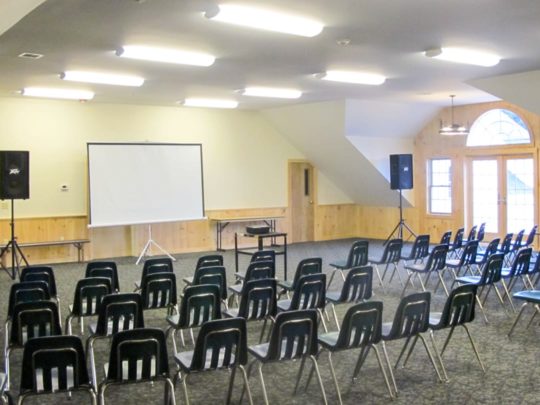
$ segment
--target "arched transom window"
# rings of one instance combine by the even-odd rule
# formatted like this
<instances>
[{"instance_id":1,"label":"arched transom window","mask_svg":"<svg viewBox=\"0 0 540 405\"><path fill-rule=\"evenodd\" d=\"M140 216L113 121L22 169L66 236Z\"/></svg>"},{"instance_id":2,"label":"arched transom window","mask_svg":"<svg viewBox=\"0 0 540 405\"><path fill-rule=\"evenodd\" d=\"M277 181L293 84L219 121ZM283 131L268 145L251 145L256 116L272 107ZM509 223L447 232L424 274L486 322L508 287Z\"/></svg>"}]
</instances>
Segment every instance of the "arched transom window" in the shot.
<instances>
[{"instance_id":1,"label":"arched transom window","mask_svg":"<svg viewBox=\"0 0 540 405\"><path fill-rule=\"evenodd\" d=\"M505 109L494 109L486 112L479 117L473 124L467 139L467 146L482 146L503 145L526 144L532 143L529 131L523 119L513 112Z\"/></svg>"}]
</instances>

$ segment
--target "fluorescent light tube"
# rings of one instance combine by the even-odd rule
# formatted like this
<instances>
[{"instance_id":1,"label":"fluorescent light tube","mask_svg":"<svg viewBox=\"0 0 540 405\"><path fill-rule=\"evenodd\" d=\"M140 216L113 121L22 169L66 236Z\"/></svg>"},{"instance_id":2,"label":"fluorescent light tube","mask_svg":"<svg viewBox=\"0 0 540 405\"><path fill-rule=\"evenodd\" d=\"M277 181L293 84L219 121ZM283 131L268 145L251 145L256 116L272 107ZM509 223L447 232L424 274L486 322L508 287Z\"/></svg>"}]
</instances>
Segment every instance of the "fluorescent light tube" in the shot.
<instances>
[{"instance_id":1,"label":"fluorescent light tube","mask_svg":"<svg viewBox=\"0 0 540 405\"><path fill-rule=\"evenodd\" d=\"M213 20L259 29L301 36L308 37L313 37L321 33L324 27L321 22L307 18L278 12L266 9L239 5L235 4L223 4L218 7L217 11L204 13L206 17Z\"/></svg>"},{"instance_id":2,"label":"fluorescent light tube","mask_svg":"<svg viewBox=\"0 0 540 405\"><path fill-rule=\"evenodd\" d=\"M182 103L184 106L197 107L221 108L228 109L233 109L238 106L238 102L234 100L219 99L197 98L186 98Z\"/></svg>"},{"instance_id":3,"label":"fluorescent light tube","mask_svg":"<svg viewBox=\"0 0 540 405\"><path fill-rule=\"evenodd\" d=\"M90 100L94 98L94 93L90 91L80 90L66 89L52 88L30 87L22 89L21 94L25 96L48 98L72 99L75 100Z\"/></svg>"},{"instance_id":4,"label":"fluorescent light tube","mask_svg":"<svg viewBox=\"0 0 540 405\"><path fill-rule=\"evenodd\" d=\"M496 66L500 61L500 57L496 55L483 52L480 52L467 49L450 47L452 48L439 48L431 49L425 52L425 56L437 59L458 63L469 64L487 67Z\"/></svg>"},{"instance_id":5,"label":"fluorescent light tube","mask_svg":"<svg viewBox=\"0 0 540 405\"><path fill-rule=\"evenodd\" d=\"M358 84L373 85L380 85L384 83L386 79L384 76L377 74L355 71L330 70L324 73L317 77L319 77L324 80Z\"/></svg>"},{"instance_id":6,"label":"fluorescent light tube","mask_svg":"<svg viewBox=\"0 0 540 405\"><path fill-rule=\"evenodd\" d=\"M144 83L144 78L136 76L121 75L101 73L81 71L66 71L60 74L60 79L71 81L103 84L139 87Z\"/></svg>"},{"instance_id":7,"label":"fluorescent light tube","mask_svg":"<svg viewBox=\"0 0 540 405\"><path fill-rule=\"evenodd\" d=\"M283 88L257 87L246 87L241 93L246 96L277 98L296 99L301 97L302 93L300 90Z\"/></svg>"},{"instance_id":8,"label":"fluorescent light tube","mask_svg":"<svg viewBox=\"0 0 540 405\"><path fill-rule=\"evenodd\" d=\"M146 46L133 45L124 46L116 51L117 56L135 59L169 63L190 65L207 67L212 65L215 61L215 57L211 55L202 53L174 49L158 48Z\"/></svg>"}]
</instances>

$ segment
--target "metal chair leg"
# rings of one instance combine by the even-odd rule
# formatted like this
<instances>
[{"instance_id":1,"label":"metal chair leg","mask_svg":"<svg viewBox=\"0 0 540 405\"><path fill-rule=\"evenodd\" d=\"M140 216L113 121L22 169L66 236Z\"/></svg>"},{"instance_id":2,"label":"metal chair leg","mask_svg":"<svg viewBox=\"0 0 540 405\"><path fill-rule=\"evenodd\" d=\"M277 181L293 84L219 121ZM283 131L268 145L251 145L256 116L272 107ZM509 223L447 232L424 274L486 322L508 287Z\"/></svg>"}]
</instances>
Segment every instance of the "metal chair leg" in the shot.
<instances>
[{"instance_id":1,"label":"metal chair leg","mask_svg":"<svg viewBox=\"0 0 540 405\"><path fill-rule=\"evenodd\" d=\"M303 357L301 361L301 364L298 372L295 386L294 391L294 395L298 394L297 393L298 388L299 384L303 371L305 364L305 357Z\"/></svg>"},{"instance_id":2,"label":"metal chair leg","mask_svg":"<svg viewBox=\"0 0 540 405\"><path fill-rule=\"evenodd\" d=\"M338 398L339 404L343 404L340 390L335 371L332 360L331 352L328 352L328 359L331 373L335 387Z\"/></svg>"},{"instance_id":3,"label":"metal chair leg","mask_svg":"<svg viewBox=\"0 0 540 405\"><path fill-rule=\"evenodd\" d=\"M394 368L397 368L402 357L410 342L411 338L412 337L407 337L405 344L404 344L396 362L394 366Z\"/></svg>"},{"instance_id":4,"label":"metal chair leg","mask_svg":"<svg viewBox=\"0 0 540 405\"><path fill-rule=\"evenodd\" d=\"M376 354L377 360L382 374L388 391L391 398L395 398L394 393L393 393L386 373L384 367L378 348L374 345L372 346Z\"/></svg>"},{"instance_id":5,"label":"metal chair leg","mask_svg":"<svg viewBox=\"0 0 540 405\"><path fill-rule=\"evenodd\" d=\"M397 385L393 371L393 369L391 365L387 351L385 342L383 340L382 342L383 352L387 365L390 375L394 388L396 398L398 394L398 390Z\"/></svg>"},{"instance_id":6,"label":"metal chair leg","mask_svg":"<svg viewBox=\"0 0 540 405\"><path fill-rule=\"evenodd\" d=\"M415 336L415 337L404 360L403 365L402 367L405 368L408 361L413 352L418 339L418 336Z\"/></svg>"},{"instance_id":7,"label":"metal chair leg","mask_svg":"<svg viewBox=\"0 0 540 405\"><path fill-rule=\"evenodd\" d=\"M253 405L253 400L249 384L248 379L245 368L244 369L243 365L239 365L240 370L241 370L244 382L244 387L247 391L249 403L251 405Z\"/></svg>"},{"instance_id":8,"label":"metal chair leg","mask_svg":"<svg viewBox=\"0 0 540 405\"><path fill-rule=\"evenodd\" d=\"M432 353L431 353L427 344L424 337L420 334L418 334L419 337L422 342L430 360L436 372L439 381L444 382L444 381L437 367L434 359Z\"/></svg>"},{"instance_id":9,"label":"metal chair leg","mask_svg":"<svg viewBox=\"0 0 540 405\"><path fill-rule=\"evenodd\" d=\"M449 382L449 380L442 358L442 354L443 353L439 354L434 337L433 331L431 329L430 332L430 339L437 359L441 368L444 379L445 382ZM454 327L450 330L453 331Z\"/></svg>"},{"instance_id":10,"label":"metal chair leg","mask_svg":"<svg viewBox=\"0 0 540 405\"><path fill-rule=\"evenodd\" d=\"M363 346L358 356L354 371L353 370L352 381L356 380L360 370L364 363L369 351L369 346Z\"/></svg>"},{"instance_id":11,"label":"metal chair leg","mask_svg":"<svg viewBox=\"0 0 540 405\"><path fill-rule=\"evenodd\" d=\"M269 405L269 403L266 388L262 371L263 363L260 363L258 369L259 376L261 383L263 393L264 401L265 405Z\"/></svg>"},{"instance_id":12,"label":"metal chair leg","mask_svg":"<svg viewBox=\"0 0 540 405\"><path fill-rule=\"evenodd\" d=\"M462 325L466 331L470 342L477 359L484 373L486 372L485 368L482 362L478 351L474 341L470 332L467 326L468 325L463 324Z\"/></svg>"},{"instance_id":13,"label":"metal chair leg","mask_svg":"<svg viewBox=\"0 0 540 405\"><path fill-rule=\"evenodd\" d=\"M339 332L340 330L340 324L335 310L335 306L332 302L331 304L331 307L333 314L335 322L337 327L337 331Z\"/></svg>"},{"instance_id":14,"label":"metal chair leg","mask_svg":"<svg viewBox=\"0 0 540 405\"><path fill-rule=\"evenodd\" d=\"M514 321L509 332L508 333L508 338L510 338L513 331L518 322L522 315L525 309L528 304L528 302L525 302L521 307L521 308Z\"/></svg>"},{"instance_id":15,"label":"metal chair leg","mask_svg":"<svg viewBox=\"0 0 540 405\"><path fill-rule=\"evenodd\" d=\"M327 405L328 403L326 395L321 376L319 370L317 362L315 356L311 355L310 356L311 361L312 359L313 365L313 366L317 375L317 377L323 398L323 404Z\"/></svg>"},{"instance_id":16,"label":"metal chair leg","mask_svg":"<svg viewBox=\"0 0 540 405\"><path fill-rule=\"evenodd\" d=\"M234 383L236 372L236 367L233 367L231 371L231 375L229 381L229 385L228 389L227 398L226 404L229 405L231 400L233 388L234 388Z\"/></svg>"},{"instance_id":17,"label":"metal chair leg","mask_svg":"<svg viewBox=\"0 0 540 405\"><path fill-rule=\"evenodd\" d=\"M537 305L539 304L535 304L534 307L535 307L535 311L531 317L526 327L526 329L528 329L532 323L537 314L540 312L540 306Z\"/></svg>"}]
</instances>

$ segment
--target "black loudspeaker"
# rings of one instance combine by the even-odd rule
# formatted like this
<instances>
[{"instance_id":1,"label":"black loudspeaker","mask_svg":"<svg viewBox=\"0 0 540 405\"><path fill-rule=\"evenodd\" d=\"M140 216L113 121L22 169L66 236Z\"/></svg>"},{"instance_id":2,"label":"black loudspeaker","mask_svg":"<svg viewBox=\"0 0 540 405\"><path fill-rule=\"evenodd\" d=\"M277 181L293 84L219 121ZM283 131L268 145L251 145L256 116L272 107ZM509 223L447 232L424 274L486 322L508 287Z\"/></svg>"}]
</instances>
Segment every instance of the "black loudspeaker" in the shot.
<instances>
[{"instance_id":1,"label":"black loudspeaker","mask_svg":"<svg viewBox=\"0 0 540 405\"><path fill-rule=\"evenodd\" d=\"M29 199L29 151L0 151L0 199Z\"/></svg>"},{"instance_id":2,"label":"black loudspeaker","mask_svg":"<svg viewBox=\"0 0 540 405\"><path fill-rule=\"evenodd\" d=\"M397 154L395 155L390 155L390 167L391 189L394 190L403 189L413 189L413 169L412 154Z\"/></svg>"}]
</instances>

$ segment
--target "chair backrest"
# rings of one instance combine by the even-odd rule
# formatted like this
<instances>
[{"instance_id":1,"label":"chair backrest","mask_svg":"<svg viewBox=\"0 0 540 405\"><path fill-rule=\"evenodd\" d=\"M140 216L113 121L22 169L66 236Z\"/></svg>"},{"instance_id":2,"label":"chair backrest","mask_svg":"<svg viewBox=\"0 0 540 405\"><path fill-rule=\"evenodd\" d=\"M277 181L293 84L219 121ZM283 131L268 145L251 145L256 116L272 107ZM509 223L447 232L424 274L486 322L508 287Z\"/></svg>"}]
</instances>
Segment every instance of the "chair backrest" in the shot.
<instances>
[{"instance_id":1,"label":"chair backrest","mask_svg":"<svg viewBox=\"0 0 540 405\"><path fill-rule=\"evenodd\" d=\"M142 300L140 295L136 293L122 293L118 294L111 294L104 296L98 310L98 317L96 330L95 334L99 336L109 336L121 331L131 329L144 327Z\"/></svg>"},{"instance_id":2,"label":"chair backrest","mask_svg":"<svg viewBox=\"0 0 540 405\"><path fill-rule=\"evenodd\" d=\"M182 295L179 317L179 322L177 327L182 328L194 327L199 326L208 321L221 318L221 296L219 285L203 284L201 285L192 285L185 288Z\"/></svg>"},{"instance_id":3,"label":"chair backrest","mask_svg":"<svg viewBox=\"0 0 540 405\"><path fill-rule=\"evenodd\" d=\"M461 266L467 266L475 263L476 261L477 252L479 244L478 240L468 240L466 244L460 257L459 262Z\"/></svg>"},{"instance_id":4,"label":"chair backrest","mask_svg":"<svg viewBox=\"0 0 540 405\"><path fill-rule=\"evenodd\" d=\"M425 271L438 271L444 269L446 265L447 254L449 250L449 246L445 244L441 244L434 247L431 252L425 265Z\"/></svg>"},{"instance_id":5,"label":"chair backrest","mask_svg":"<svg viewBox=\"0 0 540 405\"><path fill-rule=\"evenodd\" d=\"M277 308L276 281L277 280L268 278L266 279L257 279L245 282L243 288L238 311L238 316L247 320L258 320L265 319L270 316L275 317Z\"/></svg>"},{"instance_id":6,"label":"chair backrest","mask_svg":"<svg viewBox=\"0 0 540 405\"><path fill-rule=\"evenodd\" d=\"M44 300L50 300L49 285L43 281L27 281L12 284L10 290L7 318L12 318L15 305L20 302L28 302Z\"/></svg>"},{"instance_id":7,"label":"chair backrest","mask_svg":"<svg viewBox=\"0 0 540 405\"><path fill-rule=\"evenodd\" d=\"M529 269L532 253L532 248L521 248L517 253L512 263L508 277L520 276L527 274Z\"/></svg>"},{"instance_id":8,"label":"chair backrest","mask_svg":"<svg viewBox=\"0 0 540 405\"><path fill-rule=\"evenodd\" d=\"M276 317L271 333L266 360L272 361L296 359L311 355L316 355L318 351L317 331L318 327L317 322L317 314L316 310L310 309L305 310L290 311L279 313Z\"/></svg>"},{"instance_id":9,"label":"chair backrest","mask_svg":"<svg viewBox=\"0 0 540 405\"><path fill-rule=\"evenodd\" d=\"M227 299L227 291L226 272L225 267L221 266L209 266L207 267L202 267L196 270L193 279L193 285L208 284L212 284L217 285L220 289L222 299Z\"/></svg>"},{"instance_id":10,"label":"chair backrest","mask_svg":"<svg viewBox=\"0 0 540 405\"><path fill-rule=\"evenodd\" d=\"M371 266L357 266L359 267L354 267L349 270L343 285L339 301L342 302L357 302L370 299L372 295L373 267Z\"/></svg>"},{"instance_id":11,"label":"chair backrest","mask_svg":"<svg viewBox=\"0 0 540 405\"><path fill-rule=\"evenodd\" d=\"M489 256L487 260L482 269L481 276L478 285L480 286L492 284L501 281L501 273L504 261L504 253L496 253Z\"/></svg>"},{"instance_id":12,"label":"chair backrest","mask_svg":"<svg viewBox=\"0 0 540 405\"><path fill-rule=\"evenodd\" d=\"M112 339L106 380L121 383L145 381L149 381L161 377L169 377L169 366L165 334L163 330L155 328L142 328L122 331L115 334Z\"/></svg>"},{"instance_id":13,"label":"chair backrest","mask_svg":"<svg viewBox=\"0 0 540 405\"><path fill-rule=\"evenodd\" d=\"M111 286L113 291L120 291L120 287L118 274L117 265L114 261L92 261L87 264L85 275L85 278L94 277L108 277L111 281Z\"/></svg>"},{"instance_id":14,"label":"chair backrest","mask_svg":"<svg viewBox=\"0 0 540 405\"><path fill-rule=\"evenodd\" d=\"M400 302L396 311L393 323L387 339L396 339L408 337L427 331L429 318L431 296L430 292L421 292L409 295L403 298Z\"/></svg>"},{"instance_id":15,"label":"chair backrest","mask_svg":"<svg viewBox=\"0 0 540 405\"><path fill-rule=\"evenodd\" d=\"M326 274L322 273L315 274L309 274L301 277L294 289L293 296L291 302L290 310L313 309L324 308L326 299Z\"/></svg>"},{"instance_id":16,"label":"chair backrest","mask_svg":"<svg viewBox=\"0 0 540 405\"><path fill-rule=\"evenodd\" d=\"M488 257L497 252L497 249L500 242L500 238L495 238L488 244L479 262L477 259L476 264L482 265L487 262Z\"/></svg>"},{"instance_id":17,"label":"chair backrest","mask_svg":"<svg viewBox=\"0 0 540 405\"><path fill-rule=\"evenodd\" d=\"M401 252L403 244L403 239L392 239L386 243L381 260L381 262L386 263L397 263L401 258Z\"/></svg>"},{"instance_id":18,"label":"chair backrest","mask_svg":"<svg viewBox=\"0 0 540 405\"><path fill-rule=\"evenodd\" d=\"M440 320L439 327L452 327L473 321L475 313L475 306L477 290L477 285L471 284L464 284L452 290L445 304Z\"/></svg>"},{"instance_id":19,"label":"chair backrest","mask_svg":"<svg viewBox=\"0 0 540 405\"><path fill-rule=\"evenodd\" d=\"M429 249L430 237L427 233L423 235L419 235L416 237L411 249L409 256L408 255L407 260L411 260L416 261L423 259L429 255Z\"/></svg>"},{"instance_id":20,"label":"chair backrest","mask_svg":"<svg viewBox=\"0 0 540 405\"><path fill-rule=\"evenodd\" d=\"M464 228L459 228L456 233L451 247L449 248L452 250L456 250L461 248L463 244L464 230Z\"/></svg>"},{"instance_id":21,"label":"chair backrest","mask_svg":"<svg viewBox=\"0 0 540 405\"><path fill-rule=\"evenodd\" d=\"M169 271L173 272L173 262L171 258L169 257L158 257L156 258L150 258L145 260L143 265L143 269L142 273L144 274L150 266L161 265L168 267L169 270L165 270L163 266L161 272Z\"/></svg>"},{"instance_id":22,"label":"chair backrest","mask_svg":"<svg viewBox=\"0 0 540 405\"><path fill-rule=\"evenodd\" d=\"M521 248L521 246L525 231L525 229L522 229L517 233L513 244L512 245L511 249L512 251L516 251Z\"/></svg>"},{"instance_id":23,"label":"chair backrest","mask_svg":"<svg viewBox=\"0 0 540 405\"><path fill-rule=\"evenodd\" d=\"M20 276L20 282L29 281L45 281L49 286L49 292L52 297L57 297L57 291L54 273L53 269L49 266L28 266L23 268Z\"/></svg>"},{"instance_id":24,"label":"chair backrest","mask_svg":"<svg viewBox=\"0 0 540 405\"><path fill-rule=\"evenodd\" d=\"M507 233L504 238L501 244L501 246L499 250L501 253L505 254L509 253L510 250L512 245L513 233Z\"/></svg>"},{"instance_id":25,"label":"chair backrest","mask_svg":"<svg viewBox=\"0 0 540 405\"><path fill-rule=\"evenodd\" d=\"M452 233L452 231L446 231L442 236L440 242L440 244L443 244L450 245L451 241Z\"/></svg>"},{"instance_id":26,"label":"chair backrest","mask_svg":"<svg viewBox=\"0 0 540 405\"><path fill-rule=\"evenodd\" d=\"M85 354L81 339L76 336L45 336L31 339L25 345L23 353L20 387L20 392L49 393L74 389L90 384Z\"/></svg>"},{"instance_id":27,"label":"chair backrest","mask_svg":"<svg viewBox=\"0 0 540 405\"><path fill-rule=\"evenodd\" d=\"M476 239L477 231L478 226L477 225L473 225L470 230L468 235L467 238L468 241L471 241Z\"/></svg>"},{"instance_id":28,"label":"chair backrest","mask_svg":"<svg viewBox=\"0 0 540 405\"><path fill-rule=\"evenodd\" d=\"M32 301L30 302L22 302L15 304L13 312L12 323L9 342L14 345L21 346L25 344L31 338L44 336L61 335L62 331L59 321L58 308L56 303L52 301Z\"/></svg>"},{"instance_id":29,"label":"chair backrest","mask_svg":"<svg viewBox=\"0 0 540 405\"><path fill-rule=\"evenodd\" d=\"M485 231L486 223L484 222L482 223L481 223L476 236L476 240L478 240L478 242L482 242L484 239L485 235Z\"/></svg>"},{"instance_id":30,"label":"chair backrest","mask_svg":"<svg viewBox=\"0 0 540 405\"><path fill-rule=\"evenodd\" d=\"M210 320L202 325L195 344L190 370L197 371L225 368L230 368L247 363L247 343L246 320L242 318L229 318L229 319Z\"/></svg>"},{"instance_id":31,"label":"chair backrest","mask_svg":"<svg viewBox=\"0 0 540 405\"><path fill-rule=\"evenodd\" d=\"M250 262L246 271L245 276L245 281L248 281L258 279L275 278L275 262L270 260L259 260L261 261Z\"/></svg>"},{"instance_id":32,"label":"chair backrest","mask_svg":"<svg viewBox=\"0 0 540 405\"><path fill-rule=\"evenodd\" d=\"M350 349L372 344L377 344L381 339L383 302L379 301L370 301L356 304L349 308L344 317L339 335L336 344L336 349Z\"/></svg>"},{"instance_id":33,"label":"chair backrest","mask_svg":"<svg viewBox=\"0 0 540 405\"><path fill-rule=\"evenodd\" d=\"M72 314L76 316L90 316L97 315L99 306L104 296L112 293L111 280L105 277L92 277L79 280L76 285L75 289Z\"/></svg>"},{"instance_id":34,"label":"chair backrest","mask_svg":"<svg viewBox=\"0 0 540 405\"><path fill-rule=\"evenodd\" d=\"M142 279L141 288L142 305L144 309L150 309L169 308L177 304L177 298L176 277L174 273L170 272L166 272L162 273L154 273L148 274Z\"/></svg>"},{"instance_id":35,"label":"chair backrest","mask_svg":"<svg viewBox=\"0 0 540 405\"><path fill-rule=\"evenodd\" d=\"M350 269L350 268L358 266L365 266L368 262L368 258L369 242L365 240L358 240L353 243L349 252L347 260L346 268Z\"/></svg>"},{"instance_id":36,"label":"chair backrest","mask_svg":"<svg viewBox=\"0 0 540 405\"><path fill-rule=\"evenodd\" d=\"M275 263L275 251L273 250L258 250L253 253L251 257L251 262L262 261L274 261Z\"/></svg>"},{"instance_id":37,"label":"chair backrest","mask_svg":"<svg viewBox=\"0 0 540 405\"><path fill-rule=\"evenodd\" d=\"M201 267L214 266L223 266L223 256L219 254L213 254L209 255L205 255L198 258L196 266L196 269Z\"/></svg>"},{"instance_id":38,"label":"chair backrest","mask_svg":"<svg viewBox=\"0 0 540 405\"><path fill-rule=\"evenodd\" d=\"M530 246L533 244L534 240L538 227L538 225L534 225L529 233L526 241L525 244L526 247Z\"/></svg>"},{"instance_id":39,"label":"chair backrest","mask_svg":"<svg viewBox=\"0 0 540 405\"><path fill-rule=\"evenodd\" d=\"M313 258L309 258L303 259L298 263L293 280L292 287L294 289L298 283L299 280L302 276L310 274L315 274L322 273L322 258L315 257Z\"/></svg>"}]
</instances>

